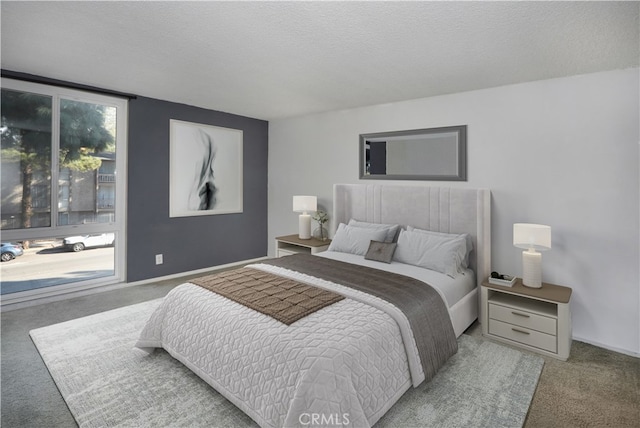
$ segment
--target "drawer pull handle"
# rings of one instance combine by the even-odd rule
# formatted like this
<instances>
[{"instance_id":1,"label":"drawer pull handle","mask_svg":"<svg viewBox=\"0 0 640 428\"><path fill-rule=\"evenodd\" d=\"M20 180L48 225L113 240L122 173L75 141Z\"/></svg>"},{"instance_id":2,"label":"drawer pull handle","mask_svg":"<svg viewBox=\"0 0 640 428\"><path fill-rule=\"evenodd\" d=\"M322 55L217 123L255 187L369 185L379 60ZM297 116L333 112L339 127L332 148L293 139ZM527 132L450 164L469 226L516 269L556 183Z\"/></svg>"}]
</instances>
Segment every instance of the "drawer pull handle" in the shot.
<instances>
[{"instance_id":1,"label":"drawer pull handle","mask_svg":"<svg viewBox=\"0 0 640 428\"><path fill-rule=\"evenodd\" d=\"M530 333L530 332L522 330L516 328L512 328L513 331L520 333L529 335Z\"/></svg>"},{"instance_id":2,"label":"drawer pull handle","mask_svg":"<svg viewBox=\"0 0 640 428\"><path fill-rule=\"evenodd\" d=\"M520 317L530 318L530 316L526 314L521 313L513 311L511 312L513 315L522 316Z\"/></svg>"}]
</instances>

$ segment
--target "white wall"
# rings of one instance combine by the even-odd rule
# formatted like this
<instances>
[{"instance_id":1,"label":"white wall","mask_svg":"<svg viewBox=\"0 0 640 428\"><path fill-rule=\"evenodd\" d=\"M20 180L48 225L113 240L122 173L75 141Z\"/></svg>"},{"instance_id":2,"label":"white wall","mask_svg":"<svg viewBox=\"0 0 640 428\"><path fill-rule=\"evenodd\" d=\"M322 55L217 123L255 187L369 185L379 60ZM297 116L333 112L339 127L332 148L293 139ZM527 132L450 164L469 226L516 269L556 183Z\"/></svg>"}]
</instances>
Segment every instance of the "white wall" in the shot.
<instances>
[{"instance_id":1,"label":"white wall","mask_svg":"<svg viewBox=\"0 0 640 428\"><path fill-rule=\"evenodd\" d=\"M640 355L640 264L639 87L639 69L631 69L562 78L429 98L273 121L269 125L269 238L297 232L297 215L291 211L292 196L298 194L317 194L319 204L332 213L332 184L366 182L358 179L358 135L364 133L468 124L468 182L404 182L412 185L453 186L490 188L492 193L492 269L521 275L521 250L512 247L512 225L516 222L542 223L552 226L552 250L543 254L543 281L572 287L573 334L576 339Z\"/></svg>"}]
</instances>

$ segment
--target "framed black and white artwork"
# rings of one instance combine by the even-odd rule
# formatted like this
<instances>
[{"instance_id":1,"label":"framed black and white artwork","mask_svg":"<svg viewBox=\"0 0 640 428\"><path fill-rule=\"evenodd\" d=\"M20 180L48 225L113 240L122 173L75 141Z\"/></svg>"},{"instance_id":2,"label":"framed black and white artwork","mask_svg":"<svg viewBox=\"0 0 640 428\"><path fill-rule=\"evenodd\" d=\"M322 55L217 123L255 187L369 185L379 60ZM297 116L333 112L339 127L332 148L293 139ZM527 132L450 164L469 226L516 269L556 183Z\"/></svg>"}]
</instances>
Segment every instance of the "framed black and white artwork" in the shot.
<instances>
[{"instance_id":1,"label":"framed black and white artwork","mask_svg":"<svg viewBox=\"0 0 640 428\"><path fill-rule=\"evenodd\" d=\"M239 130L171 119L170 124L170 217L178 217L238 213L243 212L243 132Z\"/></svg>"}]
</instances>

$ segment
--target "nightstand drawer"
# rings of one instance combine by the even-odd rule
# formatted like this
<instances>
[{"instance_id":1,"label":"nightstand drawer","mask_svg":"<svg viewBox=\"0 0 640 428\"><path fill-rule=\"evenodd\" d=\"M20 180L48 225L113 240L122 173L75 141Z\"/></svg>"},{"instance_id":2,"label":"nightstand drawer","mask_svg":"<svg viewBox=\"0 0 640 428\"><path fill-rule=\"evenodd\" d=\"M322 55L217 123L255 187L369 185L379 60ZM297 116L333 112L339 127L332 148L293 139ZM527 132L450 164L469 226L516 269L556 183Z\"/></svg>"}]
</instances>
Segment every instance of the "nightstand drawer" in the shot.
<instances>
[{"instance_id":1,"label":"nightstand drawer","mask_svg":"<svg viewBox=\"0 0 640 428\"><path fill-rule=\"evenodd\" d=\"M507 323L493 319L489 319L489 333L498 336L517 342L538 348L555 353L557 350L557 339L555 335L546 334L537 331Z\"/></svg>"},{"instance_id":2,"label":"nightstand drawer","mask_svg":"<svg viewBox=\"0 0 640 428\"><path fill-rule=\"evenodd\" d=\"M501 321L552 335L556 335L556 319L516 308L499 305L489 302L489 318Z\"/></svg>"}]
</instances>

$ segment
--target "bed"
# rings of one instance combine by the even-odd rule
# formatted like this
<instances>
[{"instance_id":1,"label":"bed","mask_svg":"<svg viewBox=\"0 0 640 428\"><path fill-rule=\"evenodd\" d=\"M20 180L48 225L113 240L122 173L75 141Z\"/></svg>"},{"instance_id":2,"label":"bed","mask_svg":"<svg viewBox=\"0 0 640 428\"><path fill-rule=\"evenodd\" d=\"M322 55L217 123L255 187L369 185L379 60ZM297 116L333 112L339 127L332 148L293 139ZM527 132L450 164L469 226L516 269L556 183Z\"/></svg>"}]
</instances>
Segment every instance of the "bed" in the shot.
<instances>
[{"instance_id":1,"label":"bed","mask_svg":"<svg viewBox=\"0 0 640 428\"><path fill-rule=\"evenodd\" d=\"M247 266L240 272L233 272L180 285L171 291L147 323L136 346L148 351L161 347L195 373L263 427L322 425L329 426L373 426L409 388L430 379L455 349L455 339L478 317L480 281L488 275L490 263L490 203L488 190L412 186L356 185L334 185L334 204L333 221L337 228L330 250L317 256L290 256ZM452 275L395 260L385 263L343 250L345 230L355 233L361 241L375 235L375 241L385 248L392 246L410 258L416 252L407 252L407 237L415 237L426 231L450 235L465 234L463 240L473 243L464 265ZM289 324L206 288L211 283L220 286L246 282L247 276L265 278L276 283L307 287L334 296L327 304ZM420 314L406 315L400 310L409 300L429 302ZM401 226L391 243L376 227L384 224ZM383 291L367 290L375 282ZM420 316L435 317L427 323ZM438 285L425 288L423 281Z\"/></svg>"}]
</instances>

